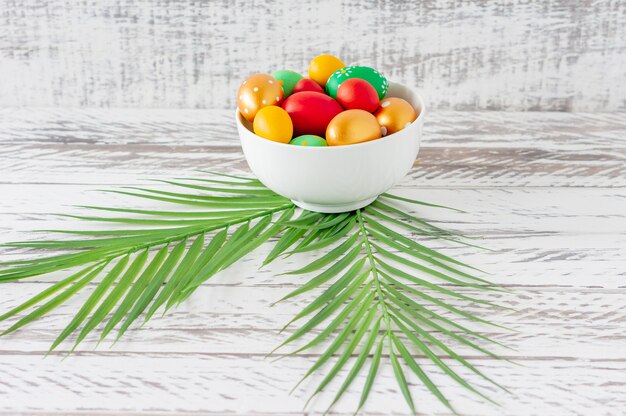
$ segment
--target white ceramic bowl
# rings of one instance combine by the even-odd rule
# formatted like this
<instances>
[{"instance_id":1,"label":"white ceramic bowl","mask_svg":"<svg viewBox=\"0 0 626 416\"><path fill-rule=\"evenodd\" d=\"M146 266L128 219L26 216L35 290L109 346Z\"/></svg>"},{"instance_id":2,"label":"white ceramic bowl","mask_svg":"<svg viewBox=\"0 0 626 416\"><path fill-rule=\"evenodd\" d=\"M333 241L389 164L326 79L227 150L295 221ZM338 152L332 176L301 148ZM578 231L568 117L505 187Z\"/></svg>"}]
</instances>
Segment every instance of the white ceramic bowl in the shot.
<instances>
[{"instance_id":1,"label":"white ceramic bowl","mask_svg":"<svg viewBox=\"0 0 626 416\"><path fill-rule=\"evenodd\" d=\"M353 145L321 147L312 147L291 145L270 141L254 134L250 123L236 111L236 121L241 144L249 167L264 185L278 194L290 199L298 206L308 210L326 213L334 213L350 211L366 206L402 179L412 167L418 154L425 112L424 104L420 96L410 89L400 84L391 83L386 97L400 97L410 102L418 113L417 119L403 130L376 140Z\"/></svg>"}]
</instances>

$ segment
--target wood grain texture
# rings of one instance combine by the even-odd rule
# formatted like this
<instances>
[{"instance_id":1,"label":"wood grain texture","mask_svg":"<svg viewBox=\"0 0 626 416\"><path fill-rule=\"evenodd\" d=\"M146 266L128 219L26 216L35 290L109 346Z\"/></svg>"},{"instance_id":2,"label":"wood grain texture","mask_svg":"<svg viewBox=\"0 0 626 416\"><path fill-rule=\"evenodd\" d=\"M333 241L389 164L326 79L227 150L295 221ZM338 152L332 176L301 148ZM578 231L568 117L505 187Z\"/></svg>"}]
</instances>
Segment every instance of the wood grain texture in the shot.
<instances>
[{"instance_id":1,"label":"wood grain texture","mask_svg":"<svg viewBox=\"0 0 626 416\"><path fill-rule=\"evenodd\" d=\"M320 53L329 52L342 56L346 63L376 66L392 80L420 88L431 109L454 109L604 111L626 110L626 4L621 0L475 1L389 1L325 0L303 3L286 0L264 1L223 0L206 2L129 0L106 2L19 0L3 0L0 6L0 106L61 106L233 108L236 88L248 74L288 68L304 72L311 58Z\"/></svg>"},{"instance_id":2,"label":"wood grain texture","mask_svg":"<svg viewBox=\"0 0 626 416\"><path fill-rule=\"evenodd\" d=\"M491 337L515 349L498 351L523 365L517 366L483 357L456 345L482 370L511 389L516 395L497 395L501 409L476 400L451 381L442 379L416 350L415 355L464 415L616 415L624 412L626 319L623 300L626 293L626 167L626 122L621 114L462 112L429 113L419 164L394 193L463 208L467 214L422 208L416 211L437 223L483 238L478 241L494 251L482 251L429 241L431 246L490 271L494 280L512 289L512 293L492 293L487 299L512 308L503 312L455 301L470 312L489 317L515 332L488 327L479 328ZM134 329L112 347L104 343L96 349L93 337L72 358L63 360L68 344L44 360L42 356L86 293L27 328L0 339L0 415L225 414L302 415L302 406L317 379L292 395L287 394L320 352L271 362L263 357L285 337L276 333L301 306L305 298L268 306L296 286L299 279L276 275L301 265L308 257L299 255L258 270L269 245L207 282L189 301L163 318ZM144 179L200 175L193 170L210 167L232 173L246 171L229 111L177 110L79 110L12 108L0 110L0 243L32 236L30 229L79 227L76 221L46 215L55 212L81 212L70 204L147 205L157 208L159 203L112 196L92 190L128 184L154 185ZM385 365L364 415L407 414L389 366ZM4 311L61 277L57 274L1 286L0 307ZM410 379L421 414L448 414L415 379ZM343 399L333 414L350 415L358 398L358 388ZM32 254L24 249L0 248L1 261ZM332 398L332 389L314 404L318 411ZM469 377L481 387L480 379Z\"/></svg>"},{"instance_id":3,"label":"wood grain texture","mask_svg":"<svg viewBox=\"0 0 626 416\"><path fill-rule=\"evenodd\" d=\"M232 111L109 109L93 110L33 109L2 109L0 113L0 172L0 183L46 183L126 184L141 178L167 177L193 175L192 169L248 170L240 150ZM406 184L428 187L526 187L547 186L626 187L626 119L620 114L600 114L477 112L439 112L427 114L419 161Z\"/></svg>"},{"instance_id":4,"label":"wood grain texture","mask_svg":"<svg viewBox=\"0 0 626 416\"><path fill-rule=\"evenodd\" d=\"M263 357L289 335L291 330L279 335L279 330L300 310L305 301L313 300L315 296L305 296L299 300L270 305L295 287L296 279L281 278L285 283L271 285L249 282L245 285L230 285L231 276L221 275L205 286L190 300L162 318L153 319L140 328L135 328L112 346L113 336L96 348L97 336L90 336L78 350L80 354L101 354L124 355L144 352L165 355L170 352L193 355L230 354ZM626 352L623 347L626 337L626 327L621 324L626 318L626 311L617 306L626 293L626 288L619 290L542 287L515 288L514 294L490 294L484 299L506 305L515 310L507 311L456 302L466 311L481 316L490 316L493 321L514 331L483 325L478 327L484 334L497 341L505 343L513 350L490 346L495 351L522 364L526 361L550 357L581 362L588 360L626 360ZM64 305L39 321L1 341L0 351L38 356L45 354L58 334L58 329L64 327L73 317L78 303L86 299L89 294L81 294L72 304ZM39 283L23 283L0 295L4 308L16 306L19 300L35 294L44 287ZM454 349L480 364L491 360L462 345L454 345ZM68 341L52 354L63 357L72 346ZM251 266L237 269L237 274L254 273ZM315 348L305 355L316 356L324 350ZM472 296L481 295L478 291L469 290L462 292ZM444 316L452 318L451 314L444 310L437 310ZM425 361L425 357L418 350L414 355ZM457 319L460 324L471 325L467 320ZM278 354L289 352L289 348Z\"/></svg>"},{"instance_id":5,"label":"wood grain texture","mask_svg":"<svg viewBox=\"0 0 626 416\"><path fill-rule=\"evenodd\" d=\"M63 361L56 357L45 359L24 355L0 355L0 368L5 376L0 384L0 394L7 395L4 409L36 414L39 410L63 415L65 411L80 411L89 414L114 407L117 412L166 412L171 409L176 412L210 414L303 414L302 404L313 389L306 389L290 396L285 394L314 361L314 357L303 357L271 363L262 357L245 357L225 354L221 355L152 354L138 353L121 355L95 354L79 355ZM464 388L448 383L435 375L432 381L444 384L443 392L455 397L457 406L468 416L512 415L559 415L620 414L624 405L623 389L626 384L626 364L618 361L578 362L557 359L525 361L525 367L489 362L480 365L485 373L505 382L518 396L504 395L500 398L503 408L476 403ZM406 414L402 400L395 400L397 393L393 387L395 382L390 366L383 366L379 375L380 382L373 387L371 400L368 404L368 414ZM413 377L406 375L423 414L449 414L436 401L428 399L428 391ZM335 414L352 414L358 396L354 395L338 403ZM329 398L319 398L313 404L321 408ZM467 376L464 370L448 362L460 375ZM424 363L424 371L431 372L432 366ZM30 394L33 390L39 392L35 401ZM477 379L477 385L489 388Z\"/></svg>"}]
</instances>

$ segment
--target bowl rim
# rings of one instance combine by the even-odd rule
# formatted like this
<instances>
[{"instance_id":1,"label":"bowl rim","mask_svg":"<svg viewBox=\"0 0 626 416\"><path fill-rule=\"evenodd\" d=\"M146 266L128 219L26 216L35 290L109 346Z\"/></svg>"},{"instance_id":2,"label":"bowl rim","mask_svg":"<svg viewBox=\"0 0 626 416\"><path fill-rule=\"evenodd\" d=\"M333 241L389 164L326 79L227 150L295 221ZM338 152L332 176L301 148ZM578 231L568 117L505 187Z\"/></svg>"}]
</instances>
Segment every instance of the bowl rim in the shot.
<instances>
[{"instance_id":1,"label":"bowl rim","mask_svg":"<svg viewBox=\"0 0 626 416\"><path fill-rule=\"evenodd\" d=\"M235 117L238 129L243 129L250 134L245 136L251 137L270 146L279 146L284 149L287 145L295 151L333 151L337 152L344 151L348 151L357 147L362 148L366 146L379 146L393 140L393 137L403 132L406 128L395 133L373 140L349 145L335 146L301 146L289 145L289 143L283 143L269 140L257 135L246 127L242 122L243 116L237 108L235 110ZM390 86L403 88L411 92L415 97L420 106L421 110L416 119L409 125L411 126L420 122L424 117L426 109L422 96L414 90L402 84L398 83L390 82Z\"/></svg>"}]
</instances>

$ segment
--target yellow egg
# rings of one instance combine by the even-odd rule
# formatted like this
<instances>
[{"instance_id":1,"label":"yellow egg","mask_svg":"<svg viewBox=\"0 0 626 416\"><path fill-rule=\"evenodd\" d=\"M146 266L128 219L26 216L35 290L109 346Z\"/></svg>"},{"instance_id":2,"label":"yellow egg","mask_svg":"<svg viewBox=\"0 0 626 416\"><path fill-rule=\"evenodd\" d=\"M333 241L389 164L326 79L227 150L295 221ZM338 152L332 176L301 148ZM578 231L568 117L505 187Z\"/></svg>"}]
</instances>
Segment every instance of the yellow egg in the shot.
<instances>
[{"instance_id":1,"label":"yellow egg","mask_svg":"<svg viewBox=\"0 0 626 416\"><path fill-rule=\"evenodd\" d=\"M316 57L310 62L308 71L309 75L309 78L315 81L323 88L325 87L327 81L332 74L338 70L346 66L340 59L332 55L324 54Z\"/></svg>"},{"instance_id":2,"label":"yellow egg","mask_svg":"<svg viewBox=\"0 0 626 416\"><path fill-rule=\"evenodd\" d=\"M412 105L403 99L394 97L390 97L382 100L379 108L374 114L383 131L384 135L387 135L395 133L403 129L417 118L417 114Z\"/></svg>"},{"instance_id":3,"label":"yellow egg","mask_svg":"<svg viewBox=\"0 0 626 416\"><path fill-rule=\"evenodd\" d=\"M280 105L284 97L284 93L282 87L278 81L270 75L264 74L256 74L247 78L240 86L237 96L238 108L240 112L247 120L252 122L260 109L269 106L273 106Z\"/></svg>"},{"instance_id":4,"label":"yellow egg","mask_svg":"<svg viewBox=\"0 0 626 416\"><path fill-rule=\"evenodd\" d=\"M327 128L326 133L326 141L329 146L334 146L354 144L374 140L382 137L381 129L375 117L370 113L366 111L358 109L352 109L340 113L332 119Z\"/></svg>"},{"instance_id":5,"label":"yellow egg","mask_svg":"<svg viewBox=\"0 0 626 416\"><path fill-rule=\"evenodd\" d=\"M291 119L287 112L280 107L274 106L270 106L260 109L257 113L253 123L253 129L254 133L269 140L284 143L289 143L293 134L293 124Z\"/></svg>"}]
</instances>

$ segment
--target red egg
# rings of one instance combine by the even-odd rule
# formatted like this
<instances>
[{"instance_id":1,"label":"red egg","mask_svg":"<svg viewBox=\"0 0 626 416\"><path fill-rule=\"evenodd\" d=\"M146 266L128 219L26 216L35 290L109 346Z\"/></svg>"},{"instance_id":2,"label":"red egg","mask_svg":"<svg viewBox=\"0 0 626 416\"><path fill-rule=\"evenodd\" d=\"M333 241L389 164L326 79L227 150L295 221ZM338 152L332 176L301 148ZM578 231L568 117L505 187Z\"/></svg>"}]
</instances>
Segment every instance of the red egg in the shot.
<instances>
[{"instance_id":1,"label":"red egg","mask_svg":"<svg viewBox=\"0 0 626 416\"><path fill-rule=\"evenodd\" d=\"M357 78L351 78L341 83L337 91L337 100L346 110L355 109L365 110L371 113L375 111L379 105L379 97L377 91L370 83L363 79Z\"/></svg>"},{"instance_id":2,"label":"red egg","mask_svg":"<svg viewBox=\"0 0 626 416\"><path fill-rule=\"evenodd\" d=\"M286 99L282 106L288 113L293 123L294 131L294 135L298 136L306 134L312 134L324 137L328 125L335 116L343 111L341 105L331 97L321 93L309 91L306 91L293 94Z\"/></svg>"},{"instance_id":3,"label":"red egg","mask_svg":"<svg viewBox=\"0 0 626 416\"><path fill-rule=\"evenodd\" d=\"M307 91L311 91L315 92L324 93L324 91L320 85L316 82L310 79L305 78L298 81L295 86L293 92L294 93Z\"/></svg>"}]
</instances>

